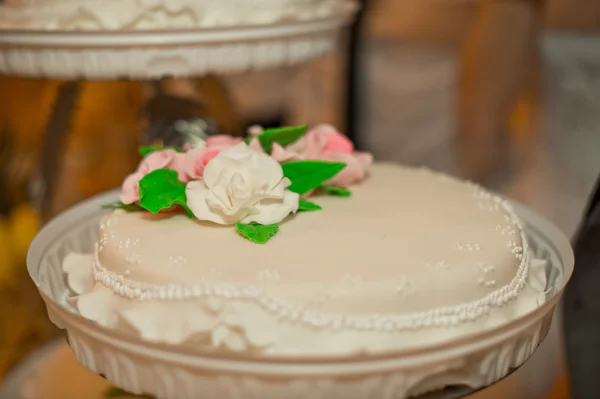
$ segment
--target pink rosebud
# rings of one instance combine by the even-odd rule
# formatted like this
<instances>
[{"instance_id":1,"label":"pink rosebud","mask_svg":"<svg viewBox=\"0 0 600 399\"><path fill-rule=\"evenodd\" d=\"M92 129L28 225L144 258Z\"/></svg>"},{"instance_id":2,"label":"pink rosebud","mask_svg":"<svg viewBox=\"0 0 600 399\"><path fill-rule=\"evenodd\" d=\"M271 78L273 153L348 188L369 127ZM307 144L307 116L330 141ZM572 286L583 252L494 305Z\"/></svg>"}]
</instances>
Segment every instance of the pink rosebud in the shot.
<instances>
[{"instance_id":1,"label":"pink rosebud","mask_svg":"<svg viewBox=\"0 0 600 399\"><path fill-rule=\"evenodd\" d=\"M142 160L137 170L139 173L147 174L151 172L159 169L166 168L172 161L176 154L175 150L171 149L166 149L162 150L155 151L145 156Z\"/></svg>"},{"instance_id":2,"label":"pink rosebud","mask_svg":"<svg viewBox=\"0 0 600 399\"><path fill-rule=\"evenodd\" d=\"M176 153L171 161L167 166L170 169L175 170L178 174L178 180L186 183L190 181L190 176L186 172L186 160L187 156L186 153Z\"/></svg>"},{"instance_id":3,"label":"pink rosebud","mask_svg":"<svg viewBox=\"0 0 600 399\"><path fill-rule=\"evenodd\" d=\"M135 172L127 177L124 181L121 188L120 201L125 204L131 204L136 202L140 200L139 185L139 181L146 175L139 172Z\"/></svg>"},{"instance_id":4,"label":"pink rosebud","mask_svg":"<svg viewBox=\"0 0 600 399\"><path fill-rule=\"evenodd\" d=\"M365 153L354 153L332 152L328 152L323 154L322 160L334 162L342 162L346 163L346 167L324 184L340 187L347 187L357 183L364 179L367 173L366 169L372 162L372 155Z\"/></svg>"}]
</instances>

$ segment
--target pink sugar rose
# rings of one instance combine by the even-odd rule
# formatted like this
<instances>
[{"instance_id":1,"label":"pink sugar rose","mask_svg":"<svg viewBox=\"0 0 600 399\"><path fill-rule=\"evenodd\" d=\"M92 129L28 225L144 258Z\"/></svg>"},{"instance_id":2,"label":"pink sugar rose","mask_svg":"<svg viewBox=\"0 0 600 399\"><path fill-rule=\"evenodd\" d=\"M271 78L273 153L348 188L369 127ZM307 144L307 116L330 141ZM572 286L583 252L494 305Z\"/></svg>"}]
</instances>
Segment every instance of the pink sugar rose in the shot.
<instances>
[{"instance_id":1,"label":"pink sugar rose","mask_svg":"<svg viewBox=\"0 0 600 399\"><path fill-rule=\"evenodd\" d=\"M286 147L285 150L293 154L300 159L319 159L325 145L325 136L318 134L317 127L308 132L301 138L297 141Z\"/></svg>"},{"instance_id":2,"label":"pink sugar rose","mask_svg":"<svg viewBox=\"0 0 600 399\"><path fill-rule=\"evenodd\" d=\"M345 136L340 133L332 125L319 125L310 132L319 138L323 144L322 152L345 153L354 153L354 147L352 142Z\"/></svg>"},{"instance_id":3,"label":"pink sugar rose","mask_svg":"<svg viewBox=\"0 0 600 399\"><path fill-rule=\"evenodd\" d=\"M350 140L340 133L332 125L318 125L305 134L301 139L290 145L285 148L286 151L293 153L301 159L323 159L324 154L329 153L343 153L354 154L354 146Z\"/></svg>"},{"instance_id":4,"label":"pink sugar rose","mask_svg":"<svg viewBox=\"0 0 600 399\"><path fill-rule=\"evenodd\" d=\"M366 169L372 162L372 156L367 153L356 152L351 141L330 125L323 124L315 127L308 132L299 140L285 148L275 143L272 149L271 156L280 163L296 160L319 160L335 162L345 162L347 166L340 173L325 184L345 187L357 183L366 177ZM263 151L260 141L256 138L251 141L250 146L256 150Z\"/></svg>"},{"instance_id":5,"label":"pink sugar rose","mask_svg":"<svg viewBox=\"0 0 600 399\"><path fill-rule=\"evenodd\" d=\"M171 162L176 155L176 151L172 149L165 149L163 150L155 151L145 156L140 163L138 167L137 171L144 174L147 174L155 170L161 169L167 167Z\"/></svg>"},{"instance_id":6,"label":"pink sugar rose","mask_svg":"<svg viewBox=\"0 0 600 399\"><path fill-rule=\"evenodd\" d=\"M242 138L225 135L210 136L206 141L206 146L202 148L196 148L187 152L186 157L185 164L183 169L188 177L187 181L202 178L204 170L209 161L216 157L220 152L236 145L243 141Z\"/></svg>"},{"instance_id":7,"label":"pink sugar rose","mask_svg":"<svg viewBox=\"0 0 600 399\"><path fill-rule=\"evenodd\" d=\"M316 127L312 132L324 142L321 154L318 159L329 161L345 162L348 165L340 172L324 184L342 187L347 187L363 180L367 174L367 169L373 162L372 154L355 151L353 144L349 139L341 134L334 128L328 125L322 125Z\"/></svg>"},{"instance_id":8,"label":"pink sugar rose","mask_svg":"<svg viewBox=\"0 0 600 399\"><path fill-rule=\"evenodd\" d=\"M324 184L342 187L347 187L363 180L366 176L366 171L373 161L372 155L367 153L355 152L353 143L348 138L340 133L332 125L319 125L306 135L314 135L321 146L321 150L317 158L322 160L336 162L343 162L347 164L345 168Z\"/></svg>"},{"instance_id":9,"label":"pink sugar rose","mask_svg":"<svg viewBox=\"0 0 600 399\"><path fill-rule=\"evenodd\" d=\"M358 152L351 153L335 152L324 152L322 160L334 162L343 162L347 164L347 166L335 176L324 184L340 187L347 187L364 179L367 173L366 170L368 166L372 164L373 159L371 154Z\"/></svg>"}]
</instances>

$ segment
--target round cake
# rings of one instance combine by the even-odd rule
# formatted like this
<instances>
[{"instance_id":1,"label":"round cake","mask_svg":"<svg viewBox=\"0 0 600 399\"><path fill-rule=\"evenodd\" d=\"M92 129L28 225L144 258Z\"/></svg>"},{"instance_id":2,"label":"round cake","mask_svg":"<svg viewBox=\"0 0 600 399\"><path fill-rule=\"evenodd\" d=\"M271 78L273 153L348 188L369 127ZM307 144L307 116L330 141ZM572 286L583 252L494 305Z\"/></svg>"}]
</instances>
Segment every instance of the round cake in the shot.
<instances>
[{"instance_id":1,"label":"round cake","mask_svg":"<svg viewBox=\"0 0 600 399\"><path fill-rule=\"evenodd\" d=\"M149 0L5 0L0 6L0 28L11 29L85 30L146 30L204 28L258 25L318 19L353 10L356 6L355 0L171 0L167 1Z\"/></svg>"},{"instance_id":2,"label":"round cake","mask_svg":"<svg viewBox=\"0 0 600 399\"><path fill-rule=\"evenodd\" d=\"M427 170L382 163L370 164L369 154L360 154L329 127L317 127L291 145L280 131L265 132L249 144L230 139L180 153L164 149L147 156L138 170L124 182L121 200L101 224L94 254L69 254L62 264L73 292L72 303L83 316L108 327L139 335L142 339L210 350L260 355L340 355L381 352L440 342L507 322L538 306L544 299L544 287L530 281L532 261L520 221L505 201L472 184ZM178 201L172 187L180 185L186 192L185 202ZM156 176L170 173L173 180L168 184ZM338 165L342 170L325 172Z\"/></svg>"}]
</instances>

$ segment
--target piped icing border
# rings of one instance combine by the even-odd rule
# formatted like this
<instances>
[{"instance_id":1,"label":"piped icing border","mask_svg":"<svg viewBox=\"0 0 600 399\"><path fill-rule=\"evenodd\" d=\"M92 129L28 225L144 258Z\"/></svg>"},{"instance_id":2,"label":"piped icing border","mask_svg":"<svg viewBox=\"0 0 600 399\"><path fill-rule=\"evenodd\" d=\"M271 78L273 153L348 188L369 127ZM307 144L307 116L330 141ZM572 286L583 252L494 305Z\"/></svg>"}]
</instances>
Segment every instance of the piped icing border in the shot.
<instances>
[{"instance_id":1,"label":"piped icing border","mask_svg":"<svg viewBox=\"0 0 600 399\"><path fill-rule=\"evenodd\" d=\"M488 192L475 184L471 183L474 190L474 199L489 201L492 210L501 209L506 213L512 225L517 228L521 241L521 246L514 245L510 250L520 262L515 275L511 282L479 300L449 307L433 308L427 311L402 314L376 314L360 316L352 316L305 310L298 306L269 295L254 284L242 285L207 283L188 285L171 284L159 285L135 282L122 275L106 269L100 262L96 251L94 255L92 269L95 280L103 284L117 295L134 300L150 301L154 300L169 301L217 298L231 300L249 300L254 302L267 312L281 319L315 328L328 329L346 329L366 331L380 331L389 332L416 329L423 327L440 327L456 325L462 322L476 320L488 314L492 308L504 306L516 297L525 285L529 269L530 254L528 241L521 222L507 201Z\"/></svg>"}]
</instances>

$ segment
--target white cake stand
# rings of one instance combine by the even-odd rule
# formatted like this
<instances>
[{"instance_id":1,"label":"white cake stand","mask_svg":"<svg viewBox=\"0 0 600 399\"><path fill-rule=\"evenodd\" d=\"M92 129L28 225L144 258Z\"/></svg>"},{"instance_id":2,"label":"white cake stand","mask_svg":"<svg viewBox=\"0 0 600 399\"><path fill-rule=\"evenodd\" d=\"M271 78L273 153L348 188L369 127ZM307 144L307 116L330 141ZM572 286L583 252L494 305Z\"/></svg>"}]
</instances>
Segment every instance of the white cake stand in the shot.
<instances>
[{"instance_id":1,"label":"white cake stand","mask_svg":"<svg viewBox=\"0 0 600 399\"><path fill-rule=\"evenodd\" d=\"M102 375L113 384L133 393L150 393L158 397L221 399L247 398L274 399L284 396L298 398L399 399L426 394L454 398L497 382L528 359L547 335L556 305L567 281L573 272L574 258L567 238L548 222L521 206L514 204L518 215L523 219L535 258L549 259L547 301L537 309L502 326L444 343L380 355L347 357L328 357L304 359L284 358L256 359L232 356L217 356L166 345L148 343L127 335L101 327L83 318L64 302L68 292L61 268L61 259L70 251L90 252L96 238L99 221L104 213L100 205L117 199L117 192L110 192L89 200L64 213L47 225L33 242L28 257L28 270L46 303L51 320L66 332L69 343L79 363L93 373ZM455 387L445 391L438 390L443 387Z\"/></svg>"}]
</instances>

